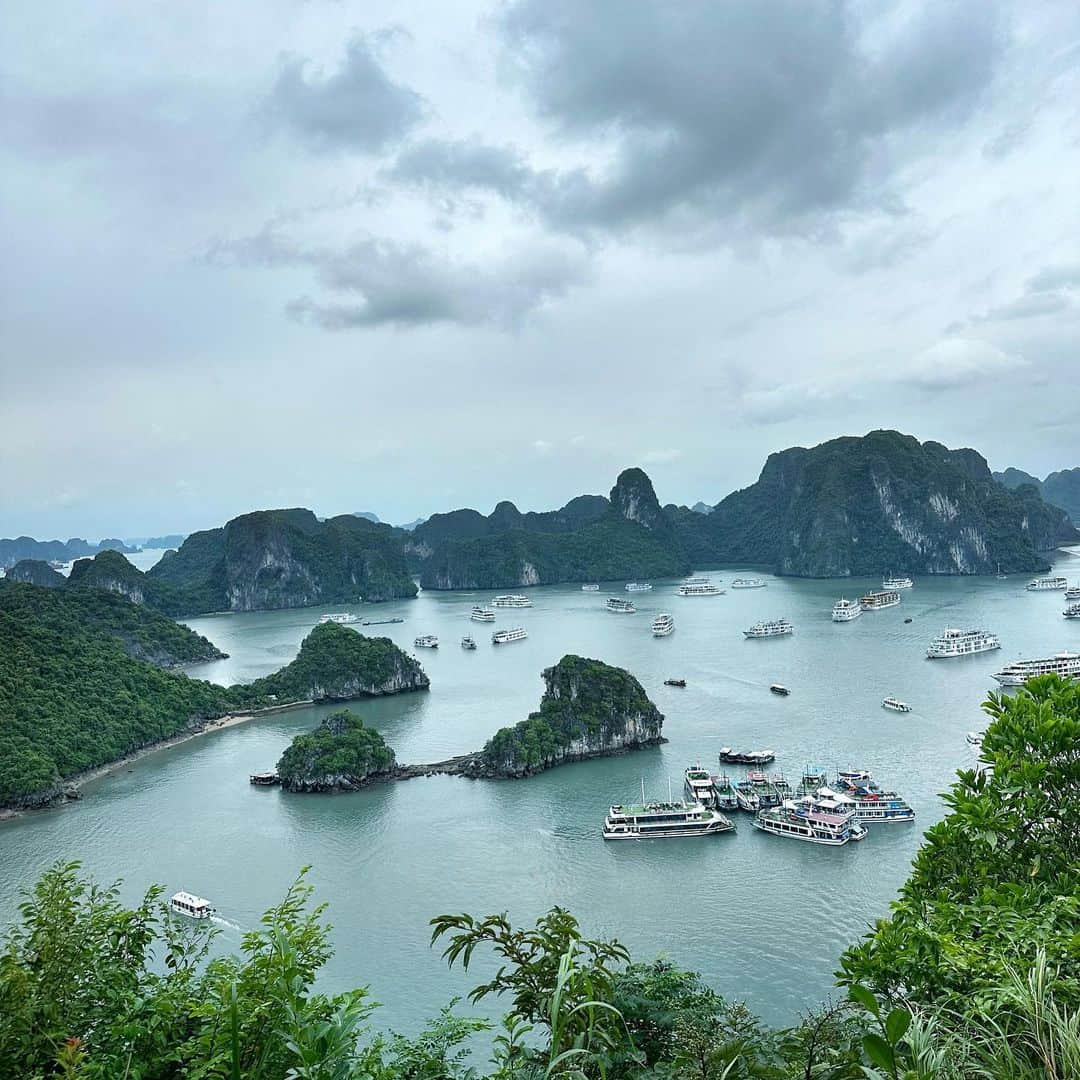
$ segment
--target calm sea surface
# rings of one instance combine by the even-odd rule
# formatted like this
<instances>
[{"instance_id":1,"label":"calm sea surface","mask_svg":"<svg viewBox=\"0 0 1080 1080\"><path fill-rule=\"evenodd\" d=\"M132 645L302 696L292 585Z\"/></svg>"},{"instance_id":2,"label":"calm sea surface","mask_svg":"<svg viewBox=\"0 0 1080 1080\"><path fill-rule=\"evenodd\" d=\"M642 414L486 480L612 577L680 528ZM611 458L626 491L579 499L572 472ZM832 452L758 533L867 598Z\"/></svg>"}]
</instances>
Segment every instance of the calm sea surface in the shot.
<instances>
[{"instance_id":1,"label":"calm sea surface","mask_svg":"<svg viewBox=\"0 0 1080 1080\"><path fill-rule=\"evenodd\" d=\"M626 667L635 674L666 717L664 747L565 767L522 782L476 782L443 777L380 785L355 794L302 796L248 786L248 772L272 768L288 742L331 710L320 706L251 722L156 754L86 787L82 803L0 824L0 925L12 920L21 891L55 859L78 859L101 880L123 879L128 900L154 882L208 896L227 921L220 944L231 949L308 863L319 900L328 901L336 952L322 983L330 991L368 983L383 1007L380 1023L408 1032L479 980L474 973L450 972L429 943L428 918L447 911L507 912L525 922L557 903L575 912L590 935L618 936L640 959L662 954L702 973L714 987L780 1024L829 994L840 951L887 911L925 829L943 814L938 794L974 759L964 733L984 725L979 707L1000 665L1014 658L1080 648L1080 623L1062 620L1062 593L1026 594L1021 579L921 579L896 608L832 624L829 607L842 591L851 598L876 583L768 579L768 587L709 598L679 598L671 581L634 596L636 616L606 613L605 596L624 594L621 581L592 595L572 586L530 589L534 608L501 612L496 626L526 625L528 640L495 648L488 643L491 627L470 623L468 612L492 593L425 593L416 600L355 608L364 618L404 617L403 624L369 628L411 651L415 635L437 633L443 646L418 652L433 685L430 692L352 704L394 747L400 762L431 761L479 748L492 731L525 717L539 703L542 669L571 651ZM915 824L873 825L867 841L834 850L763 835L737 814L737 834L636 844L601 842L600 825L608 804L634 798L642 780L652 796L680 791L684 766L700 761L716 770L718 750L725 745L775 748L778 768L796 781L805 762L864 767L908 797L918 811ZM200 617L188 622L231 656L193 672L223 684L249 680L287 664L320 612L308 610ZM1003 650L965 659L927 662L925 645L946 626L982 626L1001 635ZM740 631L759 619L781 616L796 624L791 638L745 641ZM648 624L659 611L674 613L676 632L654 640ZM915 711L901 716L880 709L884 695L901 696ZM1061 553L1056 569L1080 579L1080 559ZM792 688L788 699L768 693L773 680ZM475 653L459 649L466 632L480 642ZM683 691L662 685L672 675L688 680ZM712 574L728 584L738 571Z\"/></svg>"}]
</instances>

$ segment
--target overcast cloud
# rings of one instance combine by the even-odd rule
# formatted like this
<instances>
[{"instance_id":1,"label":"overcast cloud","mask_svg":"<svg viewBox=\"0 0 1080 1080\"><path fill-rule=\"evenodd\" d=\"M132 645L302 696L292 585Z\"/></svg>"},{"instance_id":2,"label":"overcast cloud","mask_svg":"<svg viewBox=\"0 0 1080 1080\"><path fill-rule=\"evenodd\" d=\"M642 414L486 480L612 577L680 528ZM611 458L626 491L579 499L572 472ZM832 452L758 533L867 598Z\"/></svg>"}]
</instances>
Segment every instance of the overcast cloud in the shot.
<instances>
[{"instance_id":1,"label":"overcast cloud","mask_svg":"<svg viewBox=\"0 0 1080 1080\"><path fill-rule=\"evenodd\" d=\"M1012 464L1038 474L1080 463L1075 401L1080 399L1080 10L1073 3L758 1L627 4L621 0L242 2L205 10L105 0L98 4L10 5L0 17L0 288L0 535L127 535L208 527L257 506L306 505L323 514L365 509L396 522L465 504L488 510L502 497L534 510L609 488L619 468L644 465L665 502L713 501L753 480L769 451L884 426L982 450L996 468Z\"/></svg>"}]
</instances>

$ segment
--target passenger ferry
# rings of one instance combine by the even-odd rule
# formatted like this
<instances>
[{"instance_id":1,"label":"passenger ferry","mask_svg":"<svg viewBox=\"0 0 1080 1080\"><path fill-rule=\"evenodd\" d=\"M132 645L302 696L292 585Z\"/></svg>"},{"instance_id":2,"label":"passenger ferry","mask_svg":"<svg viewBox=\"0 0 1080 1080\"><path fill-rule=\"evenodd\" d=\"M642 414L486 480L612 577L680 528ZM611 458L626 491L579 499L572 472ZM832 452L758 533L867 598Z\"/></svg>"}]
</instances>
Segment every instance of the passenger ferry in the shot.
<instances>
[{"instance_id":1,"label":"passenger ferry","mask_svg":"<svg viewBox=\"0 0 1080 1080\"><path fill-rule=\"evenodd\" d=\"M414 638L414 647L419 648L438 648L439 643L437 635L422 635Z\"/></svg>"},{"instance_id":2,"label":"passenger ferry","mask_svg":"<svg viewBox=\"0 0 1080 1080\"><path fill-rule=\"evenodd\" d=\"M761 638L791 634L794 626L786 619L779 619L759 622L743 632L746 638Z\"/></svg>"},{"instance_id":3,"label":"passenger ferry","mask_svg":"<svg viewBox=\"0 0 1080 1080\"><path fill-rule=\"evenodd\" d=\"M740 578L732 579L731 586L732 589L752 589L766 587L767 583L763 580L759 578Z\"/></svg>"},{"instance_id":4,"label":"passenger ferry","mask_svg":"<svg viewBox=\"0 0 1080 1080\"><path fill-rule=\"evenodd\" d=\"M778 806L784 801L784 795L768 777L764 772L754 770L747 773L746 777L735 784L736 798L740 809L754 813L760 809Z\"/></svg>"},{"instance_id":5,"label":"passenger ferry","mask_svg":"<svg viewBox=\"0 0 1080 1080\"><path fill-rule=\"evenodd\" d=\"M603 824L602 836L606 840L665 838L710 835L735 830L734 824L724 815L697 802L678 802L674 801L646 803L643 797L642 803L635 805L612 805Z\"/></svg>"},{"instance_id":6,"label":"passenger ferry","mask_svg":"<svg viewBox=\"0 0 1080 1080\"><path fill-rule=\"evenodd\" d=\"M914 583L910 577L904 576L888 576L883 579L882 588L888 591L895 591L912 588Z\"/></svg>"},{"instance_id":7,"label":"passenger ferry","mask_svg":"<svg viewBox=\"0 0 1080 1080\"><path fill-rule=\"evenodd\" d=\"M1069 586L1066 577L1055 576L1055 577L1035 578L1026 585L1027 591L1046 591L1065 590Z\"/></svg>"},{"instance_id":8,"label":"passenger ferry","mask_svg":"<svg viewBox=\"0 0 1080 1080\"><path fill-rule=\"evenodd\" d=\"M595 583L587 583L581 585L581 590L587 592L598 592L600 588L599 584Z\"/></svg>"},{"instance_id":9,"label":"passenger ferry","mask_svg":"<svg viewBox=\"0 0 1080 1080\"><path fill-rule=\"evenodd\" d=\"M331 623L341 625L346 625L355 623L359 621L357 615L347 612L338 612L336 613L327 613L320 616L319 621L320 624L327 624Z\"/></svg>"},{"instance_id":10,"label":"passenger ferry","mask_svg":"<svg viewBox=\"0 0 1080 1080\"><path fill-rule=\"evenodd\" d=\"M719 753L719 760L723 763L752 765L757 766L769 764L775 760L775 753L770 749L755 750L744 752L736 751L729 747L722 747Z\"/></svg>"},{"instance_id":11,"label":"passenger ferry","mask_svg":"<svg viewBox=\"0 0 1080 1080\"><path fill-rule=\"evenodd\" d=\"M651 625L651 629L653 636L658 637L671 635L675 627L673 616L668 613L661 613L656 616Z\"/></svg>"},{"instance_id":12,"label":"passenger ferry","mask_svg":"<svg viewBox=\"0 0 1080 1080\"><path fill-rule=\"evenodd\" d=\"M856 820L855 813L832 800L813 796L805 796L796 800L785 800L781 806L759 810L754 817L753 825L764 832L813 843L836 846L864 839L868 830Z\"/></svg>"},{"instance_id":13,"label":"passenger ferry","mask_svg":"<svg viewBox=\"0 0 1080 1080\"><path fill-rule=\"evenodd\" d=\"M644 592L651 591L653 587L651 583L629 582L624 587L626 592Z\"/></svg>"},{"instance_id":14,"label":"passenger ferry","mask_svg":"<svg viewBox=\"0 0 1080 1080\"><path fill-rule=\"evenodd\" d=\"M1020 686L1029 679L1042 675L1053 673L1065 678L1080 678L1080 653L1064 651L1046 659L1019 660L1008 665L992 677L1002 686Z\"/></svg>"},{"instance_id":15,"label":"passenger ferry","mask_svg":"<svg viewBox=\"0 0 1080 1080\"><path fill-rule=\"evenodd\" d=\"M528 596L517 594L506 594L494 597L491 602L492 607L513 608L523 608L532 606L532 601Z\"/></svg>"},{"instance_id":16,"label":"passenger ferry","mask_svg":"<svg viewBox=\"0 0 1080 1080\"><path fill-rule=\"evenodd\" d=\"M514 628L498 630L493 633L491 638L492 644L500 644L523 640L528 636L525 628L519 626Z\"/></svg>"},{"instance_id":17,"label":"passenger ferry","mask_svg":"<svg viewBox=\"0 0 1080 1080\"><path fill-rule=\"evenodd\" d=\"M901 822L914 820L915 812L908 802L896 791L883 789L868 770L842 770L837 773L836 788L822 787L817 794L844 804L850 803L858 821L863 823L878 822Z\"/></svg>"},{"instance_id":18,"label":"passenger ferry","mask_svg":"<svg viewBox=\"0 0 1080 1080\"><path fill-rule=\"evenodd\" d=\"M462 648L468 651L473 651L477 649L477 642L469 635L462 637L460 644Z\"/></svg>"},{"instance_id":19,"label":"passenger ferry","mask_svg":"<svg viewBox=\"0 0 1080 1080\"><path fill-rule=\"evenodd\" d=\"M735 786L726 773L722 772L711 777L713 792L713 806L720 810L733 810L738 808L738 800Z\"/></svg>"},{"instance_id":20,"label":"passenger ferry","mask_svg":"<svg viewBox=\"0 0 1080 1080\"><path fill-rule=\"evenodd\" d=\"M1080 618L1080 603L1075 603L1067 606L1063 612L1063 616L1068 619Z\"/></svg>"},{"instance_id":21,"label":"passenger ferry","mask_svg":"<svg viewBox=\"0 0 1080 1080\"><path fill-rule=\"evenodd\" d=\"M790 695L791 690L782 684L774 683L769 686L770 692L776 695L785 697Z\"/></svg>"},{"instance_id":22,"label":"passenger ferry","mask_svg":"<svg viewBox=\"0 0 1080 1080\"><path fill-rule=\"evenodd\" d=\"M169 901L169 907L171 911L196 919L209 919L215 914L215 910L207 900L184 891L180 891L172 895Z\"/></svg>"},{"instance_id":23,"label":"passenger ferry","mask_svg":"<svg viewBox=\"0 0 1080 1080\"><path fill-rule=\"evenodd\" d=\"M677 594L684 597L701 596L714 596L723 594L724 590L707 578L691 578L680 584L677 590Z\"/></svg>"},{"instance_id":24,"label":"passenger ferry","mask_svg":"<svg viewBox=\"0 0 1080 1080\"><path fill-rule=\"evenodd\" d=\"M894 591L872 591L860 598L859 603L863 610L876 610L898 605L900 601L900 596L898 592Z\"/></svg>"},{"instance_id":25,"label":"passenger ferry","mask_svg":"<svg viewBox=\"0 0 1080 1080\"><path fill-rule=\"evenodd\" d=\"M606 610L610 612L617 613L632 614L636 612L636 607L631 601L618 598L609 598L606 603Z\"/></svg>"},{"instance_id":26,"label":"passenger ferry","mask_svg":"<svg viewBox=\"0 0 1080 1080\"><path fill-rule=\"evenodd\" d=\"M837 622L850 621L860 616L862 612L862 606L857 601L850 601L845 598L842 598L833 605L832 612L832 621Z\"/></svg>"},{"instance_id":27,"label":"passenger ferry","mask_svg":"<svg viewBox=\"0 0 1080 1080\"><path fill-rule=\"evenodd\" d=\"M496 612L492 609L479 606L473 606L470 616L472 621L483 622L493 622L496 618Z\"/></svg>"},{"instance_id":28,"label":"passenger ferry","mask_svg":"<svg viewBox=\"0 0 1080 1080\"><path fill-rule=\"evenodd\" d=\"M884 709L901 713L908 713L912 711L911 706L901 700L894 697L887 697L881 702Z\"/></svg>"},{"instance_id":29,"label":"passenger ferry","mask_svg":"<svg viewBox=\"0 0 1080 1080\"><path fill-rule=\"evenodd\" d=\"M957 657L990 651L1000 648L1000 639L995 635L979 629L966 629L946 628L940 636L932 641L926 652L927 657L932 659Z\"/></svg>"},{"instance_id":30,"label":"passenger ferry","mask_svg":"<svg viewBox=\"0 0 1080 1080\"><path fill-rule=\"evenodd\" d=\"M684 785L687 793L691 799L707 806L712 806L715 795L712 779L708 771L700 765L695 765L687 768L684 773Z\"/></svg>"},{"instance_id":31,"label":"passenger ferry","mask_svg":"<svg viewBox=\"0 0 1080 1080\"><path fill-rule=\"evenodd\" d=\"M1080 601L1080 585L1069 585L1065 591L1065 600L1073 600Z\"/></svg>"}]
</instances>

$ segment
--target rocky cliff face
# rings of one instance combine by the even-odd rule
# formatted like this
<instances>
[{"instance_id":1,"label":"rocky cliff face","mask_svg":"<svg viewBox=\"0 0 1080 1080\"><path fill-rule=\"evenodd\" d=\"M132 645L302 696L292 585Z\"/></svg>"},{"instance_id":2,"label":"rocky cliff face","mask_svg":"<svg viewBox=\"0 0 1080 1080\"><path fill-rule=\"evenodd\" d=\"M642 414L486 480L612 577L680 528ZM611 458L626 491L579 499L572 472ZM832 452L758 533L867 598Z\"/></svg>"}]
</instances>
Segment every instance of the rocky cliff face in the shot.
<instances>
[{"instance_id":1,"label":"rocky cliff face","mask_svg":"<svg viewBox=\"0 0 1080 1080\"><path fill-rule=\"evenodd\" d=\"M145 576L118 551L107 548L92 558L79 559L73 564L68 580L68 585L96 588L115 593L137 604L142 604L146 597Z\"/></svg>"},{"instance_id":2,"label":"rocky cliff face","mask_svg":"<svg viewBox=\"0 0 1080 1080\"><path fill-rule=\"evenodd\" d=\"M65 577L52 568L47 562L33 559L25 559L18 562L6 572L6 578L11 581L35 585L48 588L54 588L63 587L66 583Z\"/></svg>"},{"instance_id":3,"label":"rocky cliff face","mask_svg":"<svg viewBox=\"0 0 1080 1080\"><path fill-rule=\"evenodd\" d=\"M1009 467L1003 472L993 474L995 479L1006 487L1015 490L1024 485L1031 485L1038 490L1044 501L1063 510L1068 514L1074 525L1080 523L1080 467L1051 472L1043 481L1021 470Z\"/></svg>"},{"instance_id":4,"label":"rocky cliff face","mask_svg":"<svg viewBox=\"0 0 1080 1080\"><path fill-rule=\"evenodd\" d=\"M668 525L649 477L640 468L628 468L620 474L610 494L611 509L618 515L627 521L635 522L647 529L666 529Z\"/></svg>"}]
</instances>

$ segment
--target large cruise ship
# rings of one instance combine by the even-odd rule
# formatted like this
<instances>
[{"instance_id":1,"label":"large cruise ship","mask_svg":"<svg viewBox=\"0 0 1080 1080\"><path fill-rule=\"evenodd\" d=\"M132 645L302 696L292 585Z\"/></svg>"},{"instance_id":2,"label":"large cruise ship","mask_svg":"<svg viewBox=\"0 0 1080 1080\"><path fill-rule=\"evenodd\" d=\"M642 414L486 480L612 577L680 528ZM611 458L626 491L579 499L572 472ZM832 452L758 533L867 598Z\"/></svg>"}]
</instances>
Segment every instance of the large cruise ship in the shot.
<instances>
[{"instance_id":1,"label":"large cruise ship","mask_svg":"<svg viewBox=\"0 0 1080 1080\"><path fill-rule=\"evenodd\" d=\"M471 620L481 622L493 622L496 618L496 612L492 609L479 606L473 606L470 616Z\"/></svg>"},{"instance_id":2,"label":"large cruise ship","mask_svg":"<svg viewBox=\"0 0 1080 1080\"><path fill-rule=\"evenodd\" d=\"M724 815L697 802L659 802L647 803L643 801L640 805L612 805L604 821L602 834L604 840L666 838L711 835L735 830L734 824Z\"/></svg>"},{"instance_id":3,"label":"large cruise ship","mask_svg":"<svg viewBox=\"0 0 1080 1080\"><path fill-rule=\"evenodd\" d=\"M826 788L818 793L823 795L827 792L842 803L849 802L853 805L857 820L864 823L877 821L898 822L914 820L915 812L907 801L896 791L884 789L876 782L869 770L839 770L834 791Z\"/></svg>"},{"instance_id":4,"label":"large cruise ship","mask_svg":"<svg viewBox=\"0 0 1080 1080\"><path fill-rule=\"evenodd\" d=\"M491 639L493 644L500 644L523 640L528 636L524 627L514 627L514 628L498 630L493 633Z\"/></svg>"},{"instance_id":5,"label":"large cruise ship","mask_svg":"<svg viewBox=\"0 0 1080 1080\"><path fill-rule=\"evenodd\" d=\"M636 607L631 601L614 597L608 599L606 603L606 611L617 613L632 614L636 612Z\"/></svg>"},{"instance_id":6,"label":"large cruise ship","mask_svg":"<svg viewBox=\"0 0 1080 1080\"><path fill-rule=\"evenodd\" d=\"M651 583L629 582L624 587L625 591L630 592L642 592L651 591L653 587Z\"/></svg>"},{"instance_id":7,"label":"large cruise ship","mask_svg":"<svg viewBox=\"0 0 1080 1080\"><path fill-rule=\"evenodd\" d=\"M1066 577L1056 576L1055 577L1035 578L1026 585L1027 591L1048 591L1065 590L1069 586Z\"/></svg>"},{"instance_id":8,"label":"large cruise ship","mask_svg":"<svg viewBox=\"0 0 1080 1080\"><path fill-rule=\"evenodd\" d=\"M414 638L414 647L419 648L438 648L439 643L437 635L422 635Z\"/></svg>"},{"instance_id":9,"label":"large cruise ship","mask_svg":"<svg viewBox=\"0 0 1080 1080\"><path fill-rule=\"evenodd\" d=\"M527 596L516 594L507 594L494 597L491 603L493 607L512 608L517 608L532 607L532 600Z\"/></svg>"},{"instance_id":10,"label":"large cruise ship","mask_svg":"<svg viewBox=\"0 0 1080 1080\"><path fill-rule=\"evenodd\" d=\"M358 616L348 612L338 612L336 613L329 613L321 615L319 619L319 624L326 624L330 623L342 625L346 625L355 623L359 621Z\"/></svg>"},{"instance_id":11,"label":"large cruise ship","mask_svg":"<svg viewBox=\"0 0 1080 1080\"><path fill-rule=\"evenodd\" d=\"M992 677L1003 686L1021 686L1029 679L1046 674L1056 674L1065 678L1080 678L1080 653L1064 651L1048 658L1028 660L1022 659L1011 663Z\"/></svg>"},{"instance_id":12,"label":"large cruise ship","mask_svg":"<svg viewBox=\"0 0 1080 1080\"><path fill-rule=\"evenodd\" d=\"M750 589L766 587L767 583L762 578L744 578L740 577L732 580L731 585L731 589Z\"/></svg>"},{"instance_id":13,"label":"large cruise ship","mask_svg":"<svg viewBox=\"0 0 1080 1080\"><path fill-rule=\"evenodd\" d=\"M832 621L837 622L850 621L860 616L862 612L862 606L856 601L850 601L845 598L842 598L833 605L832 612Z\"/></svg>"},{"instance_id":14,"label":"large cruise ship","mask_svg":"<svg viewBox=\"0 0 1080 1080\"><path fill-rule=\"evenodd\" d=\"M725 591L715 584L708 578L690 578L681 583L677 590L678 595L686 597L695 596L715 596L721 594Z\"/></svg>"},{"instance_id":15,"label":"large cruise ship","mask_svg":"<svg viewBox=\"0 0 1080 1080\"><path fill-rule=\"evenodd\" d=\"M868 830L856 820L855 812L831 799L812 796L805 796L796 800L786 800L779 806L758 811L753 821L755 827L768 833L813 843L838 846L865 838Z\"/></svg>"},{"instance_id":16,"label":"large cruise ship","mask_svg":"<svg viewBox=\"0 0 1080 1080\"><path fill-rule=\"evenodd\" d=\"M668 613L661 613L656 616L651 625L652 634L657 637L666 636L670 635L673 631L675 627L673 616Z\"/></svg>"},{"instance_id":17,"label":"large cruise ship","mask_svg":"<svg viewBox=\"0 0 1080 1080\"><path fill-rule=\"evenodd\" d=\"M743 631L745 638L761 638L791 634L793 630L793 626L789 620L781 619L760 622Z\"/></svg>"},{"instance_id":18,"label":"large cruise ship","mask_svg":"<svg viewBox=\"0 0 1080 1080\"><path fill-rule=\"evenodd\" d=\"M912 588L914 584L913 580L909 577L905 576L888 576L883 579L882 588L888 591L895 591Z\"/></svg>"},{"instance_id":19,"label":"large cruise ship","mask_svg":"<svg viewBox=\"0 0 1080 1080\"><path fill-rule=\"evenodd\" d=\"M964 656L994 650L1000 648L1000 639L995 635L980 629L968 629L946 628L940 636L933 640L927 650L926 656L932 659Z\"/></svg>"},{"instance_id":20,"label":"large cruise ship","mask_svg":"<svg viewBox=\"0 0 1080 1080\"><path fill-rule=\"evenodd\" d=\"M863 610L876 610L898 605L900 601L899 591L891 590L889 591L872 591L861 597L859 602Z\"/></svg>"}]
</instances>

